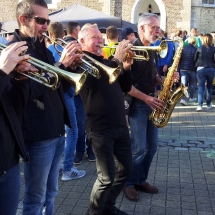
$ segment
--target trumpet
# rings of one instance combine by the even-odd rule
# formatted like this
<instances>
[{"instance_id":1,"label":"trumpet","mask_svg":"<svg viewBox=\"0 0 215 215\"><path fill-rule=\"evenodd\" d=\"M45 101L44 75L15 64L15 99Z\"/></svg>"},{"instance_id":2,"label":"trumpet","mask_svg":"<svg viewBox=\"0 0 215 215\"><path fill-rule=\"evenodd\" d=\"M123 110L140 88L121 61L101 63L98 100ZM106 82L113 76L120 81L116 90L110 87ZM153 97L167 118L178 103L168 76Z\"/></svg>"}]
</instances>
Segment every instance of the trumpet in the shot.
<instances>
[{"instance_id":1,"label":"trumpet","mask_svg":"<svg viewBox=\"0 0 215 215\"><path fill-rule=\"evenodd\" d=\"M26 61L37 68L39 68L39 72L32 72L22 73L22 75L31 79L54 90L56 90L59 86L59 76L63 78L72 84L75 88L75 93L78 94L83 85L85 81L87 76L86 72L79 74L68 72L44 62L32 57L28 57L30 58ZM0 50L2 50L7 47L7 46L1 43L0 44ZM54 78L54 82L52 85L50 82L50 77L53 76ZM49 77L45 77L45 74L52 75Z\"/></svg>"},{"instance_id":2,"label":"trumpet","mask_svg":"<svg viewBox=\"0 0 215 215\"><path fill-rule=\"evenodd\" d=\"M157 51L161 58L164 58L167 54L168 50L168 46L166 41L161 41L160 45L158 46L132 46L130 49L130 51L139 52L139 54L137 55L132 56L133 59L140 60L144 60L148 61L150 59L149 55L148 50L151 51ZM115 49L117 48L117 45L111 46L106 46L98 45L102 48L106 48ZM127 56L124 58L128 57L131 57L127 52Z\"/></svg>"},{"instance_id":3,"label":"trumpet","mask_svg":"<svg viewBox=\"0 0 215 215\"><path fill-rule=\"evenodd\" d=\"M100 78L100 74L98 69L94 66L91 64L93 64L104 70L107 74L109 78L109 83L112 84L118 77L121 72L122 68L119 66L116 68L112 68L107 66L103 64L91 57L87 54L80 51L79 51L76 53L83 54L85 58L89 60L89 62L86 60L82 58L81 59L83 63L83 66L79 66L85 71L86 71L92 75L97 78ZM60 38L58 38L54 40L49 37L46 33L42 33L43 35L44 36L48 38L51 42L62 47L63 48L68 44L66 41ZM57 49L56 45L55 47L56 49L59 54L61 54L61 51Z\"/></svg>"}]
</instances>

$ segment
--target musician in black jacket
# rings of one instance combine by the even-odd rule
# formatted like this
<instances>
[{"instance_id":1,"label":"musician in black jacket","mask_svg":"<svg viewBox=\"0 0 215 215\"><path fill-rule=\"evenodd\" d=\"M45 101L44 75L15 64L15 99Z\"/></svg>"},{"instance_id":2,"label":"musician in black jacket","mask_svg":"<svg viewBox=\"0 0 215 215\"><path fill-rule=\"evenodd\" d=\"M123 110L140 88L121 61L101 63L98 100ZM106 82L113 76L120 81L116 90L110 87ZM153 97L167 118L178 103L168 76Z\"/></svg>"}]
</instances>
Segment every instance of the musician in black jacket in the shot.
<instances>
[{"instance_id":1,"label":"musician in black jacket","mask_svg":"<svg viewBox=\"0 0 215 215\"><path fill-rule=\"evenodd\" d=\"M98 176L91 193L89 209L87 213L89 215L126 215L126 213L121 211L114 206L116 200L131 170L131 153L130 138L127 126L126 125L123 92L127 92L130 91L132 83L130 68L132 60L127 61L123 61L125 54L129 49L131 45L128 46L129 41L124 41L119 44L115 52L115 56L111 61L103 58L101 55L101 48L99 47L103 42L102 35L97 26L88 24L83 26L79 34L79 41L84 52L92 57L97 61L110 67L116 67L123 62L124 71L120 74L118 78L114 83L110 84L108 74L102 69L100 69L101 78L98 80L91 76L88 77L80 93L81 97L83 101L86 114L86 128L87 134L96 157L97 172Z\"/></svg>"},{"instance_id":2,"label":"musician in black jacket","mask_svg":"<svg viewBox=\"0 0 215 215\"><path fill-rule=\"evenodd\" d=\"M29 81L30 91L29 102L25 111L22 122L22 126L24 134L24 138L30 157L30 162L25 162L24 165L25 189L23 204L23 214L42 214L44 205L46 208L46 214L54 214L54 201L58 191L58 176L60 167L60 163L64 148L65 137L64 136L65 133L64 124L70 126L66 107L63 95L64 91L71 87L69 83L59 77L59 86L57 90L54 90L32 80ZM42 33L47 31L47 28L50 21L48 18L48 8L46 2L43 0L22 0L17 6L16 12L19 29L14 32L14 37L13 41L26 41L28 48L28 52L31 56L44 62L53 65L55 62L51 52L45 47L45 42L42 37ZM78 55L74 54L81 46L77 43L71 43L65 47L60 60L59 66L64 69L70 65Z\"/></svg>"},{"instance_id":3,"label":"musician in black jacket","mask_svg":"<svg viewBox=\"0 0 215 215\"><path fill-rule=\"evenodd\" d=\"M28 88L28 84L26 80L22 76L23 80L16 83L16 86L12 86L10 82L10 73L16 66L16 70L23 71L28 71L30 70L35 71L29 63L23 61L30 57L27 55L20 56L20 53L25 50L27 50L27 46L23 46L27 43L24 42L16 43L8 47L3 50L0 56L0 128L1 126L0 133L0 203L0 215L15 215L18 206L20 190L20 177L19 156L20 154L25 161L30 161L26 151L23 139L20 123L20 118L27 102Z\"/></svg>"}]
</instances>

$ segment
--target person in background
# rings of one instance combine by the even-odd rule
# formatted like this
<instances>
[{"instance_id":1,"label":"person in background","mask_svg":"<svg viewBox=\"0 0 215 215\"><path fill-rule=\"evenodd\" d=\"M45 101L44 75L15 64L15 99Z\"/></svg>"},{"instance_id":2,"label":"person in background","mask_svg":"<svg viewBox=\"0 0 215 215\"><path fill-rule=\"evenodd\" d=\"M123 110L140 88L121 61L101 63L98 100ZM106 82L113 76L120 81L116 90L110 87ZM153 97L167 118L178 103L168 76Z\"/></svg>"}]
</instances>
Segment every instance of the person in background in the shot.
<instances>
[{"instance_id":1,"label":"person in background","mask_svg":"<svg viewBox=\"0 0 215 215\"><path fill-rule=\"evenodd\" d=\"M54 204L55 198L58 192L58 179L61 160L63 154L65 142L65 131L64 124L70 125L69 118L63 94L65 90L66 92L72 85L64 79L59 77L59 86L55 91L31 79L29 81L30 93L28 103L23 115L22 123L22 127L24 134L24 139L30 158L30 162L24 162L24 173L25 187L23 203L23 215L37 215L42 213L44 206L46 214L54 214ZM81 57L82 55L75 53L82 47L77 43L71 43L66 46L63 51L60 60L56 63L51 52L46 48L44 39L42 33L46 32L50 22L48 14L48 7L45 0L23 0L16 6L16 15L19 28L15 30L13 42L20 41L26 41L28 48L27 53L33 57L46 63L59 67L64 70L69 69L70 65ZM52 81L51 76L49 81Z\"/></svg>"},{"instance_id":2,"label":"person in background","mask_svg":"<svg viewBox=\"0 0 215 215\"><path fill-rule=\"evenodd\" d=\"M20 76L20 81L16 81L17 84L11 85L10 80L10 73L14 70L23 72L26 71L37 71L30 64L25 61L29 59L29 55L20 55L22 52L27 50L26 42L19 42L11 45L1 51L0 58L0 122L1 126L0 133L1 138L0 149L0 215L12 215L16 214L17 209L19 201L20 193L20 187L21 183L20 179L20 175L19 156L21 156L24 161L29 162L29 158L24 142L20 123L20 119L26 105L29 91L28 85L28 81L24 76Z\"/></svg>"},{"instance_id":3,"label":"person in background","mask_svg":"<svg viewBox=\"0 0 215 215\"><path fill-rule=\"evenodd\" d=\"M187 39L188 35L187 36L187 31L185 30L183 30L183 36L184 34L183 41L185 41Z\"/></svg>"},{"instance_id":4,"label":"person in background","mask_svg":"<svg viewBox=\"0 0 215 215\"><path fill-rule=\"evenodd\" d=\"M169 41L167 41L168 49L167 55L163 58L161 58L158 54L158 74L161 76L167 76L168 69L172 64L174 52L174 43ZM168 40L167 33L160 29L159 37L161 37L166 40ZM157 91L158 95L161 89L161 86L159 85L156 86ZM157 40L154 45L159 47L161 40Z\"/></svg>"},{"instance_id":5,"label":"person in background","mask_svg":"<svg viewBox=\"0 0 215 215\"><path fill-rule=\"evenodd\" d=\"M212 43L214 47L215 45L215 31L212 31L211 34L213 38L213 42Z\"/></svg>"},{"instance_id":6,"label":"person in background","mask_svg":"<svg viewBox=\"0 0 215 215\"><path fill-rule=\"evenodd\" d=\"M213 38L211 34L205 34L203 37L203 45L197 49L197 50L194 57L195 65L197 68L198 91L198 105L196 109L196 111L202 111L205 87L206 85L206 101L207 109L211 109L212 107L212 91L213 81L215 73L214 65L215 63L215 48L213 45L212 47Z\"/></svg>"},{"instance_id":7,"label":"person in background","mask_svg":"<svg viewBox=\"0 0 215 215\"><path fill-rule=\"evenodd\" d=\"M194 60L194 56L197 49L195 46L196 41L195 37L192 36L188 38L188 45L183 49L180 60L180 71L181 83L185 86L189 87L189 102L194 102L198 99L194 98L194 97L196 86L196 69ZM187 103L185 99L185 97L184 95L180 101L180 104L185 105L187 105Z\"/></svg>"},{"instance_id":8,"label":"person in background","mask_svg":"<svg viewBox=\"0 0 215 215\"><path fill-rule=\"evenodd\" d=\"M86 128L87 134L96 157L96 164L98 176L91 193L89 208L86 215L127 215L127 213L121 211L115 207L116 199L120 193L125 182L131 170L131 153L130 138L128 128L126 125L124 104L124 100L122 91L126 92L130 90L132 82L131 77L130 67L132 63L132 59L125 59L125 55L132 45L128 45L129 41L123 41L117 46L116 51L112 60L104 59L101 55L101 46L103 42L102 35L97 25L88 25L83 26L79 34L79 41L82 47L83 52L86 53L101 63L113 68L117 68L119 65L124 68L118 78L111 85L109 82L109 75L102 69L99 70L101 75L100 79L96 79L89 75L80 93L86 113Z\"/></svg>"},{"instance_id":9,"label":"person in background","mask_svg":"<svg viewBox=\"0 0 215 215\"><path fill-rule=\"evenodd\" d=\"M190 32L190 36L194 36L196 40L196 45L194 46L199 47L202 45L201 40L198 36L199 34L197 28L192 28ZM184 46L187 46L188 44L188 40L189 36L184 42Z\"/></svg>"},{"instance_id":10,"label":"person in background","mask_svg":"<svg viewBox=\"0 0 215 215\"><path fill-rule=\"evenodd\" d=\"M1 36L0 37L0 43L5 44L9 43L7 42L9 41L5 38Z\"/></svg>"},{"instance_id":11,"label":"person in background","mask_svg":"<svg viewBox=\"0 0 215 215\"><path fill-rule=\"evenodd\" d=\"M77 165L81 164L86 150L87 157L90 162L94 162L95 160L96 159L91 146L90 145L88 139L85 134L86 134L85 129L86 117L83 105L83 103L79 94L78 95L74 95L75 113L76 114L77 130L78 134L76 144L76 152L73 161L74 164ZM77 41L78 40L78 36L80 29L80 27L79 23L75 22L68 22L67 26L66 27L67 34L64 38L65 42Z\"/></svg>"},{"instance_id":12,"label":"person in background","mask_svg":"<svg viewBox=\"0 0 215 215\"><path fill-rule=\"evenodd\" d=\"M67 35L63 38L66 42L77 41L78 38L78 34L80 30L80 27L79 23L75 22L68 22L66 28Z\"/></svg>"},{"instance_id":13,"label":"person in background","mask_svg":"<svg viewBox=\"0 0 215 215\"><path fill-rule=\"evenodd\" d=\"M62 174L61 180L66 181L67 181L80 178L86 175L86 171L84 170L79 170L73 165L75 151L76 149L76 144L78 136L78 130L76 118L76 110L74 102L74 95L75 97L74 87L72 87L68 90L69 91L64 93L64 97L68 111L69 116L70 126L65 125L66 134L66 138L64 152L64 158L62 170ZM58 22L54 22L49 25L48 29L49 35L51 39L56 40L57 38L61 38L60 39L64 37L64 29L62 24ZM48 47L48 48L52 53L57 63L60 59L61 55L61 53L59 53L63 51L63 47L59 45L55 45L53 44Z\"/></svg>"},{"instance_id":14,"label":"person in background","mask_svg":"<svg viewBox=\"0 0 215 215\"><path fill-rule=\"evenodd\" d=\"M125 28L122 30L122 33L121 40L125 39L131 41L129 42L134 43L137 39L135 35L135 33L133 29L129 27Z\"/></svg>"},{"instance_id":15,"label":"person in background","mask_svg":"<svg viewBox=\"0 0 215 215\"><path fill-rule=\"evenodd\" d=\"M107 45L110 47L117 45L118 45L119 41L119 36L118 29L114 26L109 26L106 30L106 35L108 43ZM112 48L103 48L104 52L106 53L106 57L109 59L111 59L113 56L115 52L115 48L111 49Z\"/></svg>"}]
</instances>

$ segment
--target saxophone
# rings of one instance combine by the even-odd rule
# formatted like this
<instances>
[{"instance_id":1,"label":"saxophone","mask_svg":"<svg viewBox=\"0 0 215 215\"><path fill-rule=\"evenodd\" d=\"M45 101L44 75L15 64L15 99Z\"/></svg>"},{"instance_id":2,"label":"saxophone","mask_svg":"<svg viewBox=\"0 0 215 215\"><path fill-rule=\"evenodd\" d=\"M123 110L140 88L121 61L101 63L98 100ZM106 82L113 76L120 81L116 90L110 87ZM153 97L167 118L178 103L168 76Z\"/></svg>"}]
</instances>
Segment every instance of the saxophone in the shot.
<instances>
[{"instance_id":1,"label":"saxophone","mask_svg":"<svg viewBox=\"0 0 215 215\"><path fill-rule=\"evenodd\" d=\"M161 128L165 126L168 122L174 108L180 98L184 95L187 97L189 97L187 90L187 86L186 88L182 83L175 91L172 91L172 87L174 82L172 79L174 73L177 69L179 63L183 48L184 45L183 40L177 40L171 40L171 42L176 42L180 43L175 53L172 66L168 69L168 73L166 78L163 84L163 88L158 97L160 99L164 101L165 102L165 106L161 110L155 109L152 112L149 117L149 118L153 123L156 127L160 127Z\"/></svg>"}]
</instances>

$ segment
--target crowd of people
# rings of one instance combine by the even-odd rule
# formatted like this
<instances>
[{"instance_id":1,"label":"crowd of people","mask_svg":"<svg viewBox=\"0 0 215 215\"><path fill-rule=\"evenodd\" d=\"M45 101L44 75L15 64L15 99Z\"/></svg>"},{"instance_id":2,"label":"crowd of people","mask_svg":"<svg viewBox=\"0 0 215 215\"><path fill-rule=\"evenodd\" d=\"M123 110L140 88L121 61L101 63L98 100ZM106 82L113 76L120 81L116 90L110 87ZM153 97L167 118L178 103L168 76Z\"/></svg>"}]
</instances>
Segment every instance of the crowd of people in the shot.
<instances>
[{"instance_id":1,"label":"crowd of people","mask_svg":"<svg viewBox=\"0 0 215 215\"><path fill-rule=\"evenodd\" d=\"M148 117L153 109L162 109L166 103L155 96L160 93L178 45L177 40L184 40L184 47L178 67L178 71L174 72L172 80L178 83L181 75L181 83L189 87L190 102L196 101L195 92L198 82L198 104L197 111L202 111L205 85L207 90L206 104L208 109L212 108L211 96L214 74L215 49L212 44L213 38L211 34L207 34L199 38L196 29L192 29L189 37L181 30L177 31L171 38L177 42L169 41L166 32L161 30L159 18L156 14L145 13L140 16L138 23L138 37L131 27L123 29L121 39L116 26L109 26L106 31L106 45L104 39L96 23L87 23L81 27L77 22L68 22L66 29L66 36L63 25L58 22L49 22L47 3L43 0L21 0L16 7L16 13L19 29L16 29L8 41L1 38L0 42L8 46L2 50L0 57L0 80L1 84L0 115L1 130L0 159L0 215L15 215L19 201L20 185L20 178L19 155L24 159L24 171L25 187L23 203L23 215L42 215L44 208L47 215L53 215L55 198L58 193L58 178L61 173L61 180L66 181L82 178L87 174L87 170L79 170L76 165L81 163L86 152L89 161L96 161L97 178L93 186L86 215L127 215L115 206L117 197L122 191L127 199L134 201L139 201L139 192L154 194L159 193L158 188L147 181L150 167L158 146L158 129ZM25 73L39 73L51 83L55 81L55 77L47 71L40 73L40 68L34 67L30 62L35 59L39 60L61 70L80 75L84 78L80 92L76 95L76 84L59 75L57 89L53 90L29 77L25 77ZM168 43L168 52L165 58L160 58L154 50L148 50L149 60L135 60L131 47L146 46L159 46L160 42L157 37L163 37ZM132 98L132 107L126 118L123 93L127 93ZM96 67L98 78L91 74L85 67L89 63ZM180 104L186 105L185 97L181 99ZM111 73L104 69L111 68ZM128 123L131 129L129 135ZM93 63L88 60L93 58Z\"/></svg>"}]
</instances>

